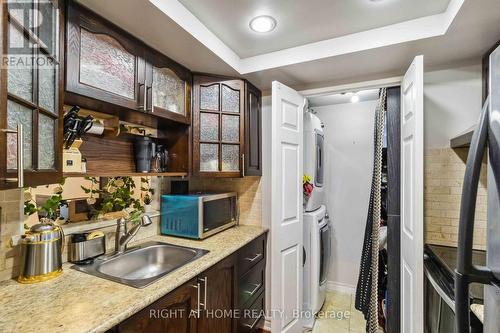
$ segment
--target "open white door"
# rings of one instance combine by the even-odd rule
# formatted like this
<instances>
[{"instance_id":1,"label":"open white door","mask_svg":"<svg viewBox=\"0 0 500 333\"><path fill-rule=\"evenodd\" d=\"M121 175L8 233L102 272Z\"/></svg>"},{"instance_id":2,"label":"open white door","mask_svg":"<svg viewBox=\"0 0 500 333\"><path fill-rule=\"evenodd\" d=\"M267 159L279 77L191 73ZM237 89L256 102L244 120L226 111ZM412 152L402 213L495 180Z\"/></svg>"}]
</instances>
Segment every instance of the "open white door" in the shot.
<instances>
[{"instance_id":1,"label":"open white door","mask_svg":"<svg viewBox=\"0 0 500 333\"><path fill-rule=\"evenodd\" d=\"M303 277L302 263L303 247L302 235L303 225L302 207L303 203L302 184L303 164L302 160L303 130L303 110L305 99L296 91L274 80L272 84L272 141L271 154L272 158L271 177L271 307L273 314L271 321L271 328L273 333L288 332L286 333L302 332L302 322L297 315L297 311L302 309Z\"/></svg>"},{"instance_id":2,"label":"open white door","mask_svg":"<svg viewBox=\"0 0 500 333\"><path fill-rule=\"evenodd\" d=\"M413 61L404 77L402 84L401 117L401 245L401 327L403 333L423 333L423 297L424 293L423 282L423 234L424 230L423 211L423 191L424 187L423 152L424 147L423 126L424 109L423 104L423 56L417 56Z\"/></svg>"}]
</instances>

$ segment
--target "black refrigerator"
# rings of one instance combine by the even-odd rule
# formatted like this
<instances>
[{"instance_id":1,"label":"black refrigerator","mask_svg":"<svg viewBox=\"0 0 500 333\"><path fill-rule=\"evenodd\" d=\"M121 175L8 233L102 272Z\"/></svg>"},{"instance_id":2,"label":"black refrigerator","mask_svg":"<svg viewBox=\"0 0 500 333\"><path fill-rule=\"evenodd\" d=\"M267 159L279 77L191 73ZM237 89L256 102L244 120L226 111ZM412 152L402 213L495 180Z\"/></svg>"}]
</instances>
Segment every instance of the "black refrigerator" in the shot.
<instances>
[{"instance_id":1,"label":"black refrigerator","mask_svg":"<svg viewBox=\"0 0 500 333\"><path fill-rule=\"evenodd\" d=\"M484 284L484 333L500 333L500 46L490 55L489 90L489 96L484 105L478 126L473 135L466 167L462 196L460 216L458 250L455 290L455 315L456 333L470 332L469 303L469 284L474 282ZM472 264L472 252L475 208L477 191L482 160L486 155L488 159L488 214L487 237L487 257L486 266L477 266Z\"/></svg>"}]
</instances>

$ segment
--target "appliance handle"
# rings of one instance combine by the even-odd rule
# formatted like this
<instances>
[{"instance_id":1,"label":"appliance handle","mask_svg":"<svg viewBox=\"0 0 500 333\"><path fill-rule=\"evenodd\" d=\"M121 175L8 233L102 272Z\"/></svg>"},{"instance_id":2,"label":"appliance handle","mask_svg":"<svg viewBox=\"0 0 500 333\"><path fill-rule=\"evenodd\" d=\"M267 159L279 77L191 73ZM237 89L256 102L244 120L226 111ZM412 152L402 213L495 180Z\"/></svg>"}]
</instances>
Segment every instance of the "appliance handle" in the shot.
<instances>
[{"instance_id":1,"label":"appliance handle","mask_svg":"<svg viewBox=\"0 0 500 333\"><path fill-rule=\"evenodd\" d=\"M489 96L483 107L478 126L473 135L468 156L462 192L459 227L457 266L455 274L455 315L456 333L470 333L470 312L469 283L474 282L489 284L492 280L493 275L487 267L477 267L472 264L473 233L474 229L474 220L478 186L482 162L486 148L488 135L489 113Z\"/></svg>"},{"instance_id":2,"label":"appliance handle","mask_svg":"<svg viewBox=\"0 0 500 333\"><path fill-rule=\"evenodd\" d=\"M429 270L425 269L424 270L425 276L426 276L432 286L438 294L449 307L454 311L455 311L455 303L442 289L432 275Z\"/></svg>"}]
</instances>

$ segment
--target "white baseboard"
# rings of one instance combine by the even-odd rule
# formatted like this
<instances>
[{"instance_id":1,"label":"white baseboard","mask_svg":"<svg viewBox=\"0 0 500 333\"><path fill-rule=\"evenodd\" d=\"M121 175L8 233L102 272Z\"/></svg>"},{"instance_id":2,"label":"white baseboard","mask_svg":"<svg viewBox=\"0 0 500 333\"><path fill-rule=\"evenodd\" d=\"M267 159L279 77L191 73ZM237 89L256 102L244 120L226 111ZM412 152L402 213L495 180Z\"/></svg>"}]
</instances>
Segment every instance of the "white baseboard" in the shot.
<instances>
[{"instance_id":1,"label":"white baseboard","mask_svg":"<svg viewBox=\"0 0 500 333\"><path fill-rule=\"evenodd\" d=\"M356 290L356 286L344 283L332 281L327 281L326 287L328 291L332 291L349 294L355 294Z\"/></svg>"}]
</instances>

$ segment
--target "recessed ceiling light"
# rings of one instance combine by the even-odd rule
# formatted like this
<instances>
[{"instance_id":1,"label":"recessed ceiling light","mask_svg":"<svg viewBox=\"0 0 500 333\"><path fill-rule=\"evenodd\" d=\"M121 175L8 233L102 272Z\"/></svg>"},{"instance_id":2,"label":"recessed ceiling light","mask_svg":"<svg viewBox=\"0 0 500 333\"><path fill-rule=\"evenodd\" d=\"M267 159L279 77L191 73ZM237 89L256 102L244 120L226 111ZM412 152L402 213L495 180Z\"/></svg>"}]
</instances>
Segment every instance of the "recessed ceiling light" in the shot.
<instances>
[{"instance_id":1,"label":"recessed ceiling light","mask_svg":"<svg viewBox=\"0 0 500 333\"><path fill-rule=\"evenodd\" d=\"M275 29L275 28L277 24L276 20L272 17L270 16L265 15L261 16L258 16L252 19L249 24L250 27L253 31L261 33L269 32Z\"/></svg>"},{"instance_id":2,"label":"recessed ceiling light","mask_svg":"<svg viewBox=\"0 0 500 333\"><path fill-rule=\"evenodd\" d=\"M359 95L356 93L352 95L351 98L351 103L358 103L360 99Z\"/></svg>"}]
</instances>

